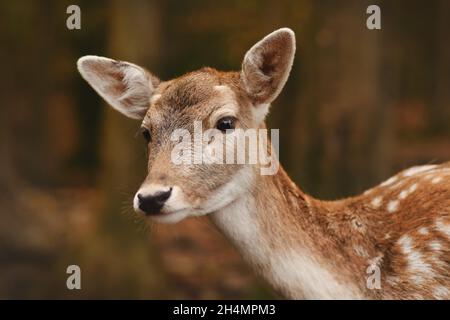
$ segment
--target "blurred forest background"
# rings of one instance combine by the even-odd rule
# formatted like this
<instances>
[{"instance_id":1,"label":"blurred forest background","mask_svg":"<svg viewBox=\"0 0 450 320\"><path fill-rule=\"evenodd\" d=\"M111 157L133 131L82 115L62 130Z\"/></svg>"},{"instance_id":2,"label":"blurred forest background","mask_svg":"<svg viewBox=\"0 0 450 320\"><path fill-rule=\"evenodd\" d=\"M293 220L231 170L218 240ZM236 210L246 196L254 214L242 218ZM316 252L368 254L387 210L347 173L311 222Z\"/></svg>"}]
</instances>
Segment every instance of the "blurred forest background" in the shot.
<instances>
[{"instance_id":1,"label":"blurred forest background","mask_svg":"<svg viewBox=\"0 0 450 320\"><path fill-rule=\"evenodd\" d=\"M144 65L164 80L204 66L225 70L238 69L246 50L265 35L279 27L290 27L296 32L298 49L293 71L285 89L273 106L269 121L270 127L280 129L281 162L302 189L316 197L331 199L358 193L410 165L450 160L450 0L418 0L372 1L361 0L223 1L86 1L2 1L0 5L1 74L0 82L0 298L271 298L271 293L251 273L234 250L204 218L189 220L174 226L148 226L131 212L131 199L145 174L144 140L137 134L139 125L108 108L97 95L81 78L76 69L76 59L85 54L103 55ZM377 3L382 9L382 30L372 32L366 28L366 7ZM82 272L82 291L66 290L66 267L71 264L80 265ZM66 28L66 8L71 4L80 5L82 14L82 29L71 31Z\"/></svg>"}]
</instances>

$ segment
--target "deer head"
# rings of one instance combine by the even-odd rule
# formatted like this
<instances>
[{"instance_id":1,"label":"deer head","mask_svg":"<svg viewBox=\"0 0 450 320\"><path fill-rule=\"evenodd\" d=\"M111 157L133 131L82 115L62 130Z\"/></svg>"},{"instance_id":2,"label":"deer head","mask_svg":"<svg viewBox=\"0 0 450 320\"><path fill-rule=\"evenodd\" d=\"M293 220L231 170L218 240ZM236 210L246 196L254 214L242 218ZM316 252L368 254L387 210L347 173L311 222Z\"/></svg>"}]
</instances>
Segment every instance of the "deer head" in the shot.
<instances>
[{"instance_id":1,"label":"deer head","mask_svg":"<svg viewBox=\"0 0 450 320\"><path fill-rule=\"evenodd\" d=\"M173 133L178 130L192 135L199 123L203 132L210 130L214 133L211 137L220 137L224 139L209 139L208 145L224 144L239 128L243 130L265 128L264 120L268 112L270 103L277 97L286 82L292 66L295 52L295 35L290 29L284 28L271 33L253 46L244 56L241 72L222 72L209 68L204 68L168 81L162 81L142 67L129 63L96 56L86 56L79 59L78 68L83 77L112 107L128 117L141 121L142 134L148 146L148 174L134 198L134 207L135 211L144 213L158 222L175 223L189 216L203 215L217 211L231 203L245 191L251 184L259 164L174 163L174 149L179 141L173 138ZM227 145L219 145L229 152Z\"/></svg>"}]
</instances>

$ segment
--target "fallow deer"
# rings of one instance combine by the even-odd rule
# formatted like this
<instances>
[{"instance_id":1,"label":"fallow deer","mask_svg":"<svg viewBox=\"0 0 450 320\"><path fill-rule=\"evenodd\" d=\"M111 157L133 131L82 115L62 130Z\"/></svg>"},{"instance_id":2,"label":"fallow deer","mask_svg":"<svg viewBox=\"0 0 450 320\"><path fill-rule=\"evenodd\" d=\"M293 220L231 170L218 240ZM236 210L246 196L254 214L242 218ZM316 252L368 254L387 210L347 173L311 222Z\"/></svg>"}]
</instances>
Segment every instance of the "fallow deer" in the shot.
<instances>
[{"instance_id":1,"label":"fallow deer","mask_svg":"<svg viewBox=\"0 0 450 320\"><path fill-rule=\"evenodd\" d=\"M277 97L286 82L292 66L296 47L294 33L286 27L271 33L253 46L246 54L240 72L221 72L211 68L204 68L169 81L161 81L151 73L134 64L95 56L86 56L79 59L78 68L85 80L114 108L128 117L142 121L141 128L149 149L148 175L134 198L134 209L157 222L174 223L191 216L208 215L213 222L233 243L245 258L271 285L275 290L287 298L328 299L450 299L450 163L414 167L404 171L360 195L337 201L320 201L302 192L290 179L281 167L275 175L260 175L259 164L221 165L174 165L170 157L174 143L169 136L178 127L192 132L194 121L201 121L206 128L218 128L224 136L234 129L265 128L265 119L271 102ZM380 286L371 287L368 280L373 271L379 271Z\"/></svg>"}]
</instances>

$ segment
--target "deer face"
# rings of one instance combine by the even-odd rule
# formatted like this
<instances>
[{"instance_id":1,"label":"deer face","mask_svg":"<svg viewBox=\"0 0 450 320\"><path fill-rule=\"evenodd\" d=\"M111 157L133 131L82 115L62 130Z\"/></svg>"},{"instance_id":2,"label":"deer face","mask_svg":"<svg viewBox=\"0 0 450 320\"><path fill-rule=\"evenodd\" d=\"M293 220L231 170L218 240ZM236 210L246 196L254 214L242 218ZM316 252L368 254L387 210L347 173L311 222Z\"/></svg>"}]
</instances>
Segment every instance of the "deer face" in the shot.
<instances>
[{"instance_id":1,"label":"deer face","mask_svg":"<svg viewBox=\"0 0 450 320\"><path fill-rule=\"evenodd\" d=\"M214 158L220 149L225 154L236 151L227 142L249 129L264 128L264 120L270 104L278 95L287 80L295 54L295 38L291 29L280 29L267 36L248 51L244 58L241 72L220 72L208 67L169 81L161 81L151 73L136 65L101 57L87 56L78 60L79 71L91 86L114 108L128 117L140 120L143 136L148 146L148 174L134 198L134 209L147 215L157 221L171 223L177 222L188 216L204 215L222 209L248 190L252 183L258 164L228 163L198 159L198 147L201 154ZM190 148L182 148L187 142L191 142ZM193 153L185 156L188 149Z\"/></svg>"}]
</instances>

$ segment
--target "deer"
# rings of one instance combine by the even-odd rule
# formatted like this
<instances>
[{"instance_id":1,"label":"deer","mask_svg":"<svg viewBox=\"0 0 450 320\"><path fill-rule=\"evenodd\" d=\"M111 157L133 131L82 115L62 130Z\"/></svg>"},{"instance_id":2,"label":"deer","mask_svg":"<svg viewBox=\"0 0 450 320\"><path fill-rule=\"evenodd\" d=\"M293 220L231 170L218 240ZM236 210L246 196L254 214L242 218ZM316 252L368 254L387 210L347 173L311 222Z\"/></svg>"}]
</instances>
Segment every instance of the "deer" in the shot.
<instances>
[{"instance_id":1,"label":"deer","mask_svg":"<svg viewBox=\"0 0 450 320\"><path fill-rule=\"evenodd\" d=\"M287 299L450 299L450 163L421 165L406 169L362 194L338 200L319 200L303 192L290 178L281 165L273 175L262 175L259 171L262 164L174 164L170 157L175 141L170 139L171 132L180 128L192 133L194 121L201 121L205 128L216 129L225 139L236 129L264 129L270 106L280 93L290 74L296 50L295 34L290 28L281 28L271 33L258 42L245 54L240 71L223 72L209 67L188 73L171 80L163 81L142 67L131 63L98 56L83 56L76 63L82 76L109 105L126 116L140 121L142 133L148 148L148 174L133 199L133 209L155 223L176 223L188 217L208 216L212 222L237 249L242 256L276 293Z\"/></svg>"}]
</instances>

